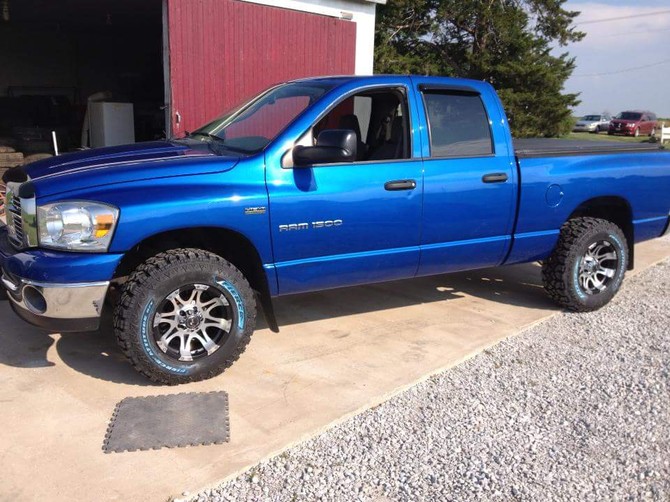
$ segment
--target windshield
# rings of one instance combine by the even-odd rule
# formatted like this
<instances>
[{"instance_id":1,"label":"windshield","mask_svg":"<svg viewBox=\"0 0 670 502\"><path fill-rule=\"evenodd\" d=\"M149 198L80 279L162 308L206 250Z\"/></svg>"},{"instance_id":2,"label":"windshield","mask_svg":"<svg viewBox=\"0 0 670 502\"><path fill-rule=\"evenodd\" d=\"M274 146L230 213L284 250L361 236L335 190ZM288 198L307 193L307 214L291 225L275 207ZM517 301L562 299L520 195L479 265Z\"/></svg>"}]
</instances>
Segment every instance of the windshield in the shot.
<instances>
[{"instance_id":1,"label":"windshield","mask_svg":"<svg viewBox=\"0 0 670 502\"><path fill-rule=\"evenodd\" d=\"M588 115L582 118L585 121L599 121L601 117L598 115Z\"/></svg>"},{"instance_id":2,"label":"windshield","mask_svg":"<svg viewBox=\"0 0 670 502\"><path fill-rule=\"evenodd\" d=\"M641 113L631 112L622 112L619 116L618 118L625 120L639 120L641 116Z\"/></svg>"},{"instance_id":3,"label":"windshield","mask_svg":"<svg viewBox=\"0 0 670 502\"><path fill-rule=\"evenodd\" d=\"M321 83L307 83L295 82L272 88L262 93L236 109L193 132L188 136L204 141L210 141L215 144L215 148L222 148L245 154L253 154L261 151L289 124L303 111L334 86Z\"/></svg>"}]
</instances>

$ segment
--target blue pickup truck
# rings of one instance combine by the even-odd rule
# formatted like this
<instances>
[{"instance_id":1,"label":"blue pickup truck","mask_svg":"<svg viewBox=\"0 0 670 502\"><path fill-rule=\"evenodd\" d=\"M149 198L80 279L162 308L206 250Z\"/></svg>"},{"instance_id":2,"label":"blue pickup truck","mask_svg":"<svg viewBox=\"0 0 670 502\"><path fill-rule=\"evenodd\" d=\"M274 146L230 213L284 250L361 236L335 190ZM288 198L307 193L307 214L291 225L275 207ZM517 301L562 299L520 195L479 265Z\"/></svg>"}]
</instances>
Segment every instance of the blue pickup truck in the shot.
<instances>
[{"instance_id":1,"label":"blue pickup truck","mask_svg":"<svg viewBox=\"0 0 670 502\"><path fill-rule=\"evenodd\" d=\"M670 154L657 145L549 140L512 141L504 109L490 84L462 79L403 76L369 77L331 77L297 80L273 87L224 116L179 139L84 151L46 160L5 172L7 221L0 229L0 261L3 285L14 312L32 324L57 331L92 331L98 329L103 309L113 313L113 327L121 348L138 371L155 381L172 385L213 377L232 364L248 345L261 309L271 329L278 330L271 298L281 295L541 260L546 291L560 306L577 311L597 310L614 296L634 261L634 244L668 233L670 202Z\"/></svg>"}]
</instances>

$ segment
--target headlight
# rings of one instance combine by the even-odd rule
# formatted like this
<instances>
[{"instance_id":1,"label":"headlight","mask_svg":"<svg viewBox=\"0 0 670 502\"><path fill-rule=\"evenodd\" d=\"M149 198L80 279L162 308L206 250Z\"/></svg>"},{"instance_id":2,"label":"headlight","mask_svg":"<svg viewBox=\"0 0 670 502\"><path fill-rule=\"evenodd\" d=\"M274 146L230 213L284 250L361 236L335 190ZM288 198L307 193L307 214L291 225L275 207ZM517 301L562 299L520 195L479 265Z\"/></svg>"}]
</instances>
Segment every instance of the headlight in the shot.
<instances>
[{"instance_id":1,"label":"headlight","mask_svg":"<svg viewBox=\"0 0 670 502\"><path fill-rule=\"evenodd\" d=\"M69 201L39 206L37 212L40 245L47 248L64 249L82 251L94 251L103 252L108 249L118 218L118 208L100 203L81 201Z\"/></svg>"}]
</instances>

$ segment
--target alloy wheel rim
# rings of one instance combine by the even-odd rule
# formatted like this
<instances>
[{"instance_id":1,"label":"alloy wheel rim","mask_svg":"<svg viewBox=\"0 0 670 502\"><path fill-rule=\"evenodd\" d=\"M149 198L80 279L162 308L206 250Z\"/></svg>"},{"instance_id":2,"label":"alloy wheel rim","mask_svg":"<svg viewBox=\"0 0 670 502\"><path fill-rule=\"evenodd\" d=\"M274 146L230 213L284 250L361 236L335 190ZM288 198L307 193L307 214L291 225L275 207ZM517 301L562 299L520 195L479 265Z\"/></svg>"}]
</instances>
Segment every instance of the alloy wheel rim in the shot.
<instances>
[{"instance_id":1,"label":"alloy wheel rim","mask_svg":"<svg viewBox=\"0 0 670 502\"><path fill-rule=\"evenodd\" d=\"M230 333L233 322L233 313L228 299L222 291L212 286L201 284L193 284L178 289L169 294L160 304L153 319L153 333L155 342L161 351L169 357L182 362L188 362L211 355L221 347Z\"/></svg>"},{"instance_id":2,"label":"alloy wheel rim","mask_svg":"<svg viewBox=\"0 0 670 502\"><path fill-rule=\"evenodd\" d=\"M581 259L579 267L579 285L584 292L590 295L595 295L604 292L615 278L619 261L619 257L615 247L609 240L601 240L591 244Z\"/></svg>"}]
</instances>

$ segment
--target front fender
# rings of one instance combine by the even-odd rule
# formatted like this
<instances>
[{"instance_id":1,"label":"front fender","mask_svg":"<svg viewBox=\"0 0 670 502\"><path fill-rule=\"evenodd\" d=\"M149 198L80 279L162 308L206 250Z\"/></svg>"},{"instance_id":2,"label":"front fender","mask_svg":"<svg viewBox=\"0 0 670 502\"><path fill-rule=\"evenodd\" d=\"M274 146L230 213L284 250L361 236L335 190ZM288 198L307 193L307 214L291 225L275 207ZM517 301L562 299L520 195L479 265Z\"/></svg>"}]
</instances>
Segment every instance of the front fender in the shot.
<instances>
[{"instance_id":1,"label":"front fender","mask_svg":"<svg viewBox=\"0 0 670 502\"><path fill-rule=\"evenodd\" d=\"M156 179L139 182L125 183L70 192L56 197L39 199L40 204L70 199L92 200L114 205L120 209L119 220L109 249L109 253L125 253L152 236L162 233L197 227L225 228L241 234L253 244L264 264L272 263L272 254L267 192L264 179L264 166L249 160L240 162L236 168L229 172Z\"/></svg>"}]
</instances>

